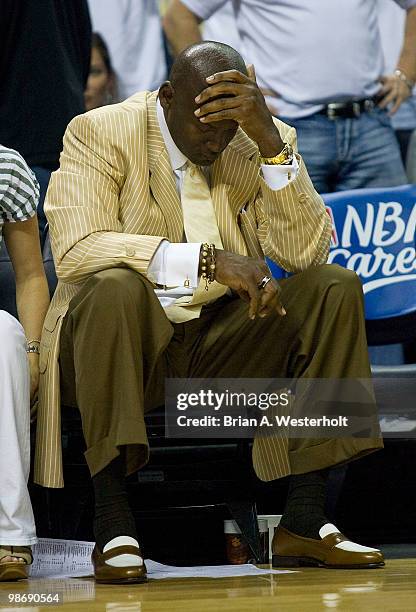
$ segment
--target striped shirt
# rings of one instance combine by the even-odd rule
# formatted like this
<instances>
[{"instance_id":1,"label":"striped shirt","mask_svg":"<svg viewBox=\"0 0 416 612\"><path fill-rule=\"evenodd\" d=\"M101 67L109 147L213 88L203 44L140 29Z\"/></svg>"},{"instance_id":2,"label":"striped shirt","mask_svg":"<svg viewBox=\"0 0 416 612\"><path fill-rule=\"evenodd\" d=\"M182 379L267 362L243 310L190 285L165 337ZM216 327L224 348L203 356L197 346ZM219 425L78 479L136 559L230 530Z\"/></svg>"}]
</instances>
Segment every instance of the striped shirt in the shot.
<instances>
[{"instance_id":1,"label":"striped shirt","mask_svg":"<svg viewBox=\"0 0 416 612\"><path fill-rule=\"evenodd\" d=\"M39 185L34 175L20 154L13 150L0 145L0 247L2 240L2 227L4 223L11 222L16 222L28 220L36 214L36 209L39 198Z\"/></svg>"}]
</instances>

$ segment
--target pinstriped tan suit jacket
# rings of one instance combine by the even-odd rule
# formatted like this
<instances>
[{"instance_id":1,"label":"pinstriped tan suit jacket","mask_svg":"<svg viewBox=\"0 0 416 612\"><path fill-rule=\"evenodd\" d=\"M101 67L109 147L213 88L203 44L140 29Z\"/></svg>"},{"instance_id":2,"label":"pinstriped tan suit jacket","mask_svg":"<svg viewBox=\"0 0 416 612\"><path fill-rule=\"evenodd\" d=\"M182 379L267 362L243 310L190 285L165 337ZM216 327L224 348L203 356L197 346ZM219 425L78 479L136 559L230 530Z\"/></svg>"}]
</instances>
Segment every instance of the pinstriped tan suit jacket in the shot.
<instances>
[{"instance_id":1,"label":"pinstriped tan suit jacket","mask_svg":"<svg viewBox=\"0 0 416 612\"><path fill-rule=\"evenodd\" d=\"M35 462L35 482L50 487L63 487L60 418L59 359L59 339L61 324L70 302L91 275L106 268L127 266L144 275L154 252L163 239L180 242L183 236L183 217L173 174L156 115L156 93L142 92L119 104L102 108L75 118L67 128L59 170L52 175L45 206L50 228L51 242L59 282L46 317L41 341L39 405ZM329 247L331 224L321 199L315 191L302 162L297 178L280 191L272 191L260 176L257 145L239 128L234 138L212 167L211 194L224 249L244 255L269 257L289 271L299 271L326 261ZM284 439L280 438L275 442L259 441L254 450L254 464L260 477L267 480L290 473ZM277 121L282 139L296 146L295 129Z\"/></svg>"}]
</instances>

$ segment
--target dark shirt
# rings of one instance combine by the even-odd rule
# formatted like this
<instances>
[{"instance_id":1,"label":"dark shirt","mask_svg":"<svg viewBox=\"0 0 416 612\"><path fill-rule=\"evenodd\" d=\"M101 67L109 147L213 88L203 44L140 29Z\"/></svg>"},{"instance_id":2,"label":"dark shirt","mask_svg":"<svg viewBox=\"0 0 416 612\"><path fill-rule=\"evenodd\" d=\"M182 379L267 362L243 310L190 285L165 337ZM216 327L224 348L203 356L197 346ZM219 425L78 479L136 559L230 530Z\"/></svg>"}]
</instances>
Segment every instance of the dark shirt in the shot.
<instances>
[{"instance_id":1,"label":"dark shirt","mask_svg":"<svg viewBox=\"0 0 416 612\"><path fill-rule=\"evenodd\" d=\"M0 143L19 151L30 166L56 167L62 147L62 137L71 118L85 111L83 94L88 76L90 61L91 29L87 0L0 0Z\"/></svg>"}]
</instances>

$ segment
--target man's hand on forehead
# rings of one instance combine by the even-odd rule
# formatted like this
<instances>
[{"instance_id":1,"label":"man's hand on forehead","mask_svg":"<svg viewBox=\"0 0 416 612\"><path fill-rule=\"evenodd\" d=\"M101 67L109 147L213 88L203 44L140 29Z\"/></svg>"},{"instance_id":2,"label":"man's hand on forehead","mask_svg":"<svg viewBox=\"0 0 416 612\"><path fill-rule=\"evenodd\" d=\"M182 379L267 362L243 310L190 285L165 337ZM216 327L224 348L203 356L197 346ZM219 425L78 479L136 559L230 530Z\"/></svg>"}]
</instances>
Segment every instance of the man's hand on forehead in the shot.
<instances>
[{"instance_id":1,"label":"man's hand on forehead","mask_svg":"<svg viewBox=\"0 0 416 612\"><path fill-rule=\"evenodd\" d=\"M284 145L275 126L262 94L256 83L254 65L249 65L247 68L248 76L236 70L230 70L216 73L206 78L208 85L194 100L198 107L195 111L195 115L203 124L214 123L227 120L236 121L249 137L259 145L260 153L265 157L272 157L276 155L282 150Z\"/></svg>"},{"instance_id":2,"label":"man's hand on forehead","mask_svg":"<svg viewBox=\"0 0 416 612\"><path fill-rule=\"evenodd\" d=\"M241 87L249 84L255 82L255 78L254 67L251 65L247 67L248 72L248 76L237 70L229 70L216 73L207 77L206 79L208 86L195 98L195 102L200 106L215 98L216 99L224 96L229 97L234 97L240 95L244 92Z\"/></svg>"}]
</instances>

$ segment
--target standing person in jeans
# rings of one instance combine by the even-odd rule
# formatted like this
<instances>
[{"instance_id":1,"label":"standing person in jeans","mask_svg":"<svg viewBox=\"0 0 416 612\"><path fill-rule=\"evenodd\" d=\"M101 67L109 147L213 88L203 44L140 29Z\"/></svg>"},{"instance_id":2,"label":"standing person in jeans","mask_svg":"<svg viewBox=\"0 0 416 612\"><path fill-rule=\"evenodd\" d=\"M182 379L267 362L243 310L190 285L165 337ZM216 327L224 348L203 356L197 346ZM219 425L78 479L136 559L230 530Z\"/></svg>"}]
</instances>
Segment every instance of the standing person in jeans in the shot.
<instances>
[{"instance_id":1,"label":"standing person in jeans","mask_svg":"<svg viewBox=\"0 0 416 612\"><path fill-rule=\"evenodd\" d=\"M397 64L400 55L405 33L406 12L390 0L378 0L379 7L378 11L380 35L384 53L385 60L385 64L387 71L392 72ZM397 111L392 117L392 124L398 140L402 156L403 162L406 166L407 155L409 143L411 136L416 127L416 93L413 89L413 95L406 99Z\"/></svg>"},{"instance_id":2,"label":"standing person in jeans","mask_svg":"<svg viewBox=\"0 0 416 612\"><path fill-rule=\"evenodd\" d=\"M175 54L201 39L199 24L228 2L233 3L246 61L255 65L259 85L266 96L267 103L281 119L296 128L299 148L318 193L366 187L387 187L405 183L406 179L399 148L386 107L394 113L409 95L416 76L416 0L394 0L407 11L404 44L394 73L385 75L382 49L378 26L378 0L322 0L312 3L308 0L228 0L172 0L164 19L165 32Z\"/></svg>"},{"instance_id":3,"label":"standing person in jeans","mask_svg":"<svg viewBox=\"0 0 416 612\"><path fill-rule=\"evenodd\" d=\"M39 187L35 178L23 159L17 152L0 146L0 245L3 235L12 261L16 279L16 301L20 322L4 310L0 310L0 582L26 578L32 558L30 546L37 542L35 524L27 484L30 466L30 401L36 397L39 381L39 350L41 330L49 302L49 292L42 261L36 217L36 206L39 195Z\"/></svg>"},{"instance_id":4,"label":"standing person in jeans","mask_svg":"<svg viewBox=\"0 0 416 612\"><path fill-rule=\"evenodd\" d=\"M0 80L1 86L0 109L0 141L3 145L19 151L34 172L40 184L40 200L38 208L40 231L43 232L46 222L43 212L43 202L51 172L58 167L63 135L68 124L73 117L84 112L84 91L89 72L91 39L91 28L87 0L13 0L2 0L0 26Z\"/></svg>"}]
</instances>

